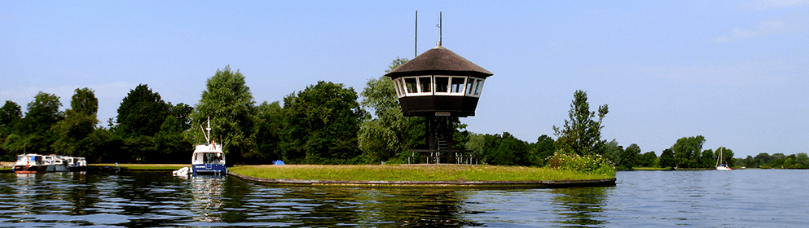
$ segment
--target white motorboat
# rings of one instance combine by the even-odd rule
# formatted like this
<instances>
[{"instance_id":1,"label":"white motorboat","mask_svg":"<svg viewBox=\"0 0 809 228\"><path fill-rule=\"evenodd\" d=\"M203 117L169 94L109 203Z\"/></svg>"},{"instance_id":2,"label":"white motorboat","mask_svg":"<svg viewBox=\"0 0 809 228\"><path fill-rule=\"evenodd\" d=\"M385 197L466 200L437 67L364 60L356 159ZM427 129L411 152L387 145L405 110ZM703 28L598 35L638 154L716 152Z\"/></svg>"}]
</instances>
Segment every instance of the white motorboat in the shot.
<instances>
[{"instance_id":1,"label":"white motorboat","mask_svg":"<svg viewBox=\"0 0 809 228\"><path fill-rule=\"evenodd\" d=\"M210 118L207 122L207 128L203 129L203 134L206 140L205 144L196 145L195 150L192 156L192 175L227 175L228 170L226 166L225 154L221 144L217 144L215 139L213 139L211 135Z\"/></svg>"}]
</instances>

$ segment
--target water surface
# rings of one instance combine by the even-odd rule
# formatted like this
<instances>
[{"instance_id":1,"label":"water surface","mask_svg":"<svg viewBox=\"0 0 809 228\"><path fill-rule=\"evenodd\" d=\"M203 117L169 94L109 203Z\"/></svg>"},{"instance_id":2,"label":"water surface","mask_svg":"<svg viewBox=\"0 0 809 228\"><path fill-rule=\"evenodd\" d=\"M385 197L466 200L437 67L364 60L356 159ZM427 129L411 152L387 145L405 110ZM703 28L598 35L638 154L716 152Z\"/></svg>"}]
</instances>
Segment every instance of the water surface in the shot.
<instances>
[{"instance_id":1,"label":"water surface","mask_svg":"<svg viewBox=\"0 0 809 228\"><path fill-rule=\"evenodd\" d=\"M269 186L247 182L234 178L174 178L167 172L77 173L18 174L6 173L0 175L0 226L34 227L47 226L121 226L125 227L184 226L251 226L367 227L412 226L486 227L667 227L680 226L721 227L807 227L809 223L804 219L809 213L806 176L809 170L741 170L728 172L716 171L642 171L618 173L616 186L545 189L507 189L355 187L317 187Z\"/></svg>"}]
</instances>

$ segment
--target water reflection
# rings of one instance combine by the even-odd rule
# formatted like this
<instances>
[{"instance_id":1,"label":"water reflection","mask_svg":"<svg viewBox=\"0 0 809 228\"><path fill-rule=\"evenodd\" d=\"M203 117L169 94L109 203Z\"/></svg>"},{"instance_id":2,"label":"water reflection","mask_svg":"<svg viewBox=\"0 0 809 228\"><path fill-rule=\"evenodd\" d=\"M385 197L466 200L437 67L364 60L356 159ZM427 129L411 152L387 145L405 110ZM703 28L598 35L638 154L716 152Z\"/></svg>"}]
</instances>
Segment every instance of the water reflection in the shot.
<instances>
[{"instance_id":1,"label":"water reflection","mask_svg":"<svg viewBox=\"0 0 809 228\"><path fill-rule=\"evenodd\" d=\"M406 188L266 186L230 177L210 177L178 178L164 172L90 173L0 174L0 219L0 226L78 226L82 225L140 227L169 226L306 226L310 227L367 226L384 227L393 226L460 227L506 224L515 225L534 225L563 224L602 225L599 215L605 197L603 188L489 190L461 189L434 187Z\"/></svg>"},{"instance_id":2,"label":"water reflection","mask_svg":"<svg viewBox=\"0 0 809 228\"><path fill-rule=\"evenodd\" d=\"M575 187L573 188L564 188L554 189L550 192L556 194L553 198L554 204L559 207L554 211L563 218L558 222L565 224L588 225L586 226L601 225L605 221L596 219L602 216L598 213L603 212L604 204L606 197L605 191L607 187Z\"/></svg>"}]
</instances>

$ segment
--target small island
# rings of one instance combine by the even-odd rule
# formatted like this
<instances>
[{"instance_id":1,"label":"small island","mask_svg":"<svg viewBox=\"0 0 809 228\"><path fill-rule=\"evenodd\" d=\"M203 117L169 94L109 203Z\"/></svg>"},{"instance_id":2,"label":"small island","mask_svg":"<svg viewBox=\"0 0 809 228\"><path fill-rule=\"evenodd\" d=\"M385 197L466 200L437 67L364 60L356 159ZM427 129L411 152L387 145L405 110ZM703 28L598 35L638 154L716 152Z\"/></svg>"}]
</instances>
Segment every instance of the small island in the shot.
<instances>
[{"instance_id":1,"label":"small island","mask_svg":"<svg viewBox=\"0 0 809 228\"><path fill-rule=\"evenodd\" d=\"M280 165L239 166L230 168L230 175L249 181L254 181L266 184L293 185L344 186L453 186L486 187L559 187L615 185L615 175L577 172L576 171L534 167L478 165L462 165L446 164L444 165Z\"/></svg>"}]
</instances>

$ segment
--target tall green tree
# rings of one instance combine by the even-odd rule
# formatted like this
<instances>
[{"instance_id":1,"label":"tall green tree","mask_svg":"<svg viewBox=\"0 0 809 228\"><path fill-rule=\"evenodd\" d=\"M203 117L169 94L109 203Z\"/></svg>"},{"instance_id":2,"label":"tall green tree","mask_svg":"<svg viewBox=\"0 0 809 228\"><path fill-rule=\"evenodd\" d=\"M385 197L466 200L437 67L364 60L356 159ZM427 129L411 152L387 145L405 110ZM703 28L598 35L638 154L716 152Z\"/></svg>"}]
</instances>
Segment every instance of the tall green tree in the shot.
<instances>
[{"instance_id":1,"label":"tall green tree","mask_svg":"<svg viewBox=\"0 0 809 228\"><path fill-rule=\"evenodd\" d=\"M657 156L654 151L650 151L642 154L640 159L639 166L642 167L654 167L655 163L655 160L659 159L657 157Z\"/></svg>"},{"instance_id":2,"label":"tall green tree","mask_svg":"<svg viewBox=\"0 0 809 228\"><path fill-rule=\"evenodd\" d=\"M480 164L481 162L485 162L485 155L486 157L485 148L485 135L481 134L473 133L469 135L469 140L466 142L465 147L466 150L472 150L471 155L475 161L472 161L476 164Z\"/></svg>"},{"instance_id":3,"label":"tall green tree","mask_svg":"<svg viewBox=\"0 0 809 228\"><path fill-rule=\"evenodd\" d=\"M620 160L624 157L620 156L624 153L624 149L622 145L621 147L618 142L614 139L602 146L602 150L604 151L604 156L611 161L614 165L619 166L622 164L622 160Z\"/></svg>"},{"instance_id":4,"label":"tall green tree","mask_svg":"<svg viewBox=\"0 0 809 228\"><path fill-rule=\"evenodd\" d=\"M699 167L702 168L711 168L715 167L716 159L714 156L713 150L709 149L703 151L702 152L699 158Z\"/></svg>"},{"instance_id":5,"label":"tall green tree","mask_svg":"<svg viewBox=\"0 0 809 228\"><path fill-rule=\"evenodd\" d=\"M537 140L537 141L534 145L534 149L530 159L532 164L536 166L544 166L547 164L548 158L553 156L553 154L556 150L555 141L554 139L547 135L541 135Z\"/></svg>"},{"instance_id":6,"label":"tall green tree","mask_svg":"<svg viewBox=\"0 0 809 228\"><path fill-rule=\"evenodd\" d=\"M94 94L94 91L88 88L77 88L71 100L71 108L65 111L65 118L53 126L52 130L58 135L58 139L52 146L53 151L60 154L72 156L77 156L90 157L95 152L86 139L96 130L96 126L99 122L97 118L98 101Z\"/></svg>"},{"instance_id":7,"label":"tall green tree","mask_svg":"<svg viewBox=\"0 0 809 228\"><path fill-rule=\"evenodd\" d=\"M660 167L663 168L672 167L676 167L677 163L673 150L669 148L670 149L664 149L659 159Z\"/></svg>"},{"instance_id":8,"label":"tall green tree","mask_svg":"<svg viewBox=\"0 0 809 228\"><path fill-rule=\"evenodd\" d=\"M228 155L227 159L236 163L249 161L248 159L260 158L254 143L256 110L255 102L249 87L245 84L245 76L238 70L234 71L228 66L221 70L217 70L213 76L207 80L206 87L199 102L196 106L191 116L193 128L204 125L210 116L213 137L217 139L217 143L223 143L223 150ZM191 130L187 137L196 142L200 142L199 131Z\"/></svg>"},{"instance_id":9,"label":"tall green tree","mask_svg":"<svg viewBox=\"0 0 809 228\"><path fill-rule=\"evenodd\" d=\"M285 159L295 163L359 163L358 156L362 153L359 149L357 135L360 128L360 124L368 115L360 106L357 100L358 96L352 87L344 88L343 84L320 81L316 85L310 86L296 94L292 94L284 98L285 125L283 145Z\"/></svg>"},{"instance_id":10,"label":"tall green tree","mask_svg":"<svg viewBox=\"0 0 809 228\"><path fill-rule=\"evenodd\" d=\"M10 133L16 130L16 124L22 120L22 114L21 107L14 102L9 100L7 100L0 110L0 133L6 132Z\"/></svg>"},{"instance_id":11,"label":"tall green tree","mask_svg":"<svg viewBox=\"0 0 809 228\"><path fill-rule=\"evenodd\" d=\"M260 155L260 160L267 161L271 161L283 159L282 154L282 148L280 147L283 131L284 114L280 102L276 101L271 103L262 102L258 107L256 134L255 138L258 151Z\"/></svg>"},{"instance_id":12,"label":"tall green tree","mask_svg":"<svg viewBox=\"0 0 809 228\"><path fill-rule=\"evenodd\" d=\"M51 131L51 127L64 118L64 112L58 110L62 105L58 96L42 92L39 92L35 97L34 101L30 102L27 106L27 111L25 116L21 122L21 134L24 138L21 142L28 153L40 153L45 154L50 153L51 145L57 140L58 135ZM14 147L22 148L19 145Z\"/></svg>"},{"instance_id":13,"label":"tall green tree","mask_svg":"<svg viewBox=\"0 0 809 228\"><path fill-rule=\"evenodd\" d=\"M193 153L193 142L191 139L184 137L183 133L190 129L190 116L193 111L192 107L186 104L182 103L175 105L168 103L169 109L167 112L168 114L161 125L159 132L153 138L155 148L160 158L159 163L187 163L191 160L189 155Z\"/></svg>"},{"instance_id":14,"label":"tall green tree","mask_svg":"<svg viewBox=\"0 0 809 228\"><path fill-rule=\"evenodd\" d=\"M152 137L159 131L161 126L164 121L168 111L169 106L161 97L159 93L153 91L145 84L139 84L135 89L130 91L122 101L117 111L117 124L114 128L114 132L124 138L132 137L147 136Z\"/></svg>"},{"instance_id":15,"label":"tall green tree","mask_svg":"<svg viewBox=\"0 0 809 228\"><path fill-rule=\"evenodd\" d=\"M500 141L497 148L488 160L489 163L495 165L517 165L526 166L530 165L530 162L528 154L529 149L528 147L528 143L525 142L516 138L508 132L503 133L502 141Z\"/></svg>"},{"instance_id":16,"label":"tall green tree","mask_svg":"<svg viewBox=\"0 0 809 228\"><path fill-rule=\"evenodd\" d=\"M361 94L363 98L360 103L363 108L373 112L375 118L370 118L362 121L358 137L360 148L363 152L363 156L370 164L395 158L401 159L397 162L402 162L408 154L408 151L424 144L423 138L424 134L424 118L404 117L395 90L393 82L389 77L382 76L377 79L370 79L367 83ZM389 72L409 60L405 58L395 58L385 72ZM463 146L461 142L455 145Z\"/></svg>"},{"instance_id":17,"label":"tall green tree","mask_svg":"<svg viewBox=\"0 0 809 228\"><path fill-rule=\"evenodd\" d=\"M27 111L25 116L22 120L24 125L24 133L29 134L43 134L50 130L51 126L64 118L64 113L58 109L62 106L58 96L42 92L39 92L35 97L34 101L33 101L27 105Z\"/></svg>"},{"instance_id":18,"label":"tall green tree","mask_svg":"<svg viewBox=\"0 0 809 228\"><path fill-rule=\"evenodd\" d=\"M691 137L684 137L677 140L677 141L671 148L674 152L675 157L677 162L677 167L682 168L692 168L698 166L698 162L699 154L702 150L702 146L706 140L703 136L699 135Z\"/></svg>"},{"instance_id":19,"label":"tall green tree","mask_svg":"<svg viewBox=\"0 0 809 228\"><path fill-rule=\"evenodd\" d=\"M636 144L631 144L631 145L627 147L621 155L621 162L620 166L627 167L625 168L638 167L639 165L639 159L641 151L640 147Z\"/></svg>"},{"instance_id":20,"label":"tall green tree","mask_svg":"<svg viewBox=\"0 0 809 228\"><path fill-rule=\"evenodd\" d=\"M577 89L574 94L574 98L570 106L569 114L569 120L565 120L564 124L561 128L553 126L554 133L557 137L557 148L581 155L589 155L596 154L603 155L602 147L607 142L601 139L602 120L608 112L608 105L599 106L597 115L599 119L595 120L596 112L590 110L586 92Z\"/></svg>"}]
</instances>

